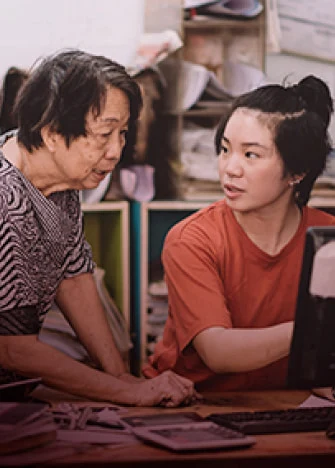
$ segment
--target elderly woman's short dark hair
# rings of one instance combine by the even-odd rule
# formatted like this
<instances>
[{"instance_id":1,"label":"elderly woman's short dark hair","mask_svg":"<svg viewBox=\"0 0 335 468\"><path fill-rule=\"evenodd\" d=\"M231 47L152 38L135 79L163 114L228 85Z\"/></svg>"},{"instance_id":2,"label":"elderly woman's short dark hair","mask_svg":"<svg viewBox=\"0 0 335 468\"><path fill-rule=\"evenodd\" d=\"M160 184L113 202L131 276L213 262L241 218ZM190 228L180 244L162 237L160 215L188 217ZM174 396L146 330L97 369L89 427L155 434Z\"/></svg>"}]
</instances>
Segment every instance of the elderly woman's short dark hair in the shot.
<instances>
[{"instance_id":1,"label":"elderly woman's short dark hair","mask_svg":"<svg viewBox=\"0 0 335 468\"><path fill-rule=\"evenodd\" d=\"M123 91L129 99L130 112L129 131L131 133L136 124L142 104L141 92L136 82L132 79L123 66L105 57L94 55L78 50L68 50L46 58L33 70L19 94L15 110L18 124L18 141L25 146L29 152L42 146L41 129L46 126L63 136L68 146L75 139L86 134L86 116L91 110L96 117L101 113L104 107L108 87L115 87Z\"/></svg>"}]
</instances>

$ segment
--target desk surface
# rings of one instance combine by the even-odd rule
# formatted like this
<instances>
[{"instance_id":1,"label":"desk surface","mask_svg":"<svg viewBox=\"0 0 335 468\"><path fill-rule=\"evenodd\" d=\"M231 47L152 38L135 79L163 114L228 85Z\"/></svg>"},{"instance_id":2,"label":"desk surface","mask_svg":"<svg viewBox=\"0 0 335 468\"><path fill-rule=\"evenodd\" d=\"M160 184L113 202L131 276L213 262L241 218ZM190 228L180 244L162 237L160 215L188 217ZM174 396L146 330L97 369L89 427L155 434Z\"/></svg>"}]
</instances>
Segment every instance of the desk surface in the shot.
<instances>
[{"instance_id":1,"label":"desk surface","mask_svg":"<svg viewBox=\"0 0 335 468\"><path fill-rule=\"evenodd\" d=\"M323 432L283 434L256 436L256 444L252 447L241 449L197 452L180 454L140 443L132 446L116 447L95 447L81 454L65 458L42 465L49 468L53 466L59 468L63 466L72 467L84 466L89 467L112 466L133 467L140 466L161 468L173 466L179 461L183 463L183 467L215 467L227 468L232 467L254 467L289 468L305 461L308 467L318 464L323 467L335 467L335 441L329 440ZM127 415L131 415L177 411L195 411L204 416L212 412L295 408L309 396L309 392L301 391L265 391L263 392L228 392L218 395L207 395L208 399L221 397L224 403L219 406L215 404L199 404L176 410L157 408L129 408Z\"/></svg>"}]
</instances>

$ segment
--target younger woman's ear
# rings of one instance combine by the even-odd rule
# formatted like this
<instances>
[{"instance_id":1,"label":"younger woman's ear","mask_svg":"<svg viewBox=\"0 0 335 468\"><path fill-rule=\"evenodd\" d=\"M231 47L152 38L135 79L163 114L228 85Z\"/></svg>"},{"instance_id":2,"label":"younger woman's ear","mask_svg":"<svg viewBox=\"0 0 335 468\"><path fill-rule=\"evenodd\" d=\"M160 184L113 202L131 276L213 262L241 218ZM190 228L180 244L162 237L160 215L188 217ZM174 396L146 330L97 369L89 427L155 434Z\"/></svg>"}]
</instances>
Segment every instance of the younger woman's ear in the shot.
<instances>
[{"instance_id":1,"label":"younger woman's ear","mask_svg":"<svg viewBox=\"0 0 335 468\"><path fill-rule=\"evenodd\" d=\"M50 126L46 126L41 129L41 135L43 142L46 147L50 152L54 152L59 135L55 132L51 130Z\"/></svg>"},{"instance_id":2,"label":"younger woman's ear","mask_svg":"<svg viewBox=\"0 0 335 468\"><path fill-rule=\"evenodd\" d=\"M292 176L289 182L289 186L291 187L300 183L304 178L306 174L305 173L301 174Z\"/></svg>"}]
</instances>

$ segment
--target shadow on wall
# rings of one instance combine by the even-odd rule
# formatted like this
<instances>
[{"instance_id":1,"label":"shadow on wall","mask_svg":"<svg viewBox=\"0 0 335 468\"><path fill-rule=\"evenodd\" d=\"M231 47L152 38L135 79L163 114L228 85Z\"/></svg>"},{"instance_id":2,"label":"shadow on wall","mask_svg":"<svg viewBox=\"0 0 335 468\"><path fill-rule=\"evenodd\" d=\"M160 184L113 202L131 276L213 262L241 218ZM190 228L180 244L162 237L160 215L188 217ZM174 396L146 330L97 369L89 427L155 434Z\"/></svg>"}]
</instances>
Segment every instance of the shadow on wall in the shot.
<instances>
[{"instance_id":1,"label":"shadow on wall","mask_svg":"<svg viewBox=\"0 0 335 468\"><path fill-rule=\"evenodd\" d=\"M4 133L17 127L17 123L13 111L15 100L19 90L24 83L28 77L28 73L24 70L16 67L10 67L7 71L3 79L2 86L0 92L0 134Z\"/></svg>"}]
</instances>

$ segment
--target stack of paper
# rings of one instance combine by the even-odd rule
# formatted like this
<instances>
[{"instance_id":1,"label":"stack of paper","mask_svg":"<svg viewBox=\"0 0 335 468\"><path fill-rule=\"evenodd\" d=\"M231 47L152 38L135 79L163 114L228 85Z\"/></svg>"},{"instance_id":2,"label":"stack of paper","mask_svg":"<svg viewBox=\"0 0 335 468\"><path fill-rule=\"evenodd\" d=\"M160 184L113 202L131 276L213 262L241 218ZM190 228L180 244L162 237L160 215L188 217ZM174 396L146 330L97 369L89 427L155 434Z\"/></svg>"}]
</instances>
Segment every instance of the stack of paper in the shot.
<instances>
[{"instance_id":1,"label":"stack of paper","mask_svg":"<svg viewBox=\"0 0 335 468\"><path fill-rule=\"evenodd\" d=\"M277 0L277 5L280 29L280 46L282 51L315 58L315 59L335 62L335 36L334 31L335 17L334 0L321 0L317 1L313 0Z\"/></svg>"},{"instance_id":2,"label":"stack of paper","mask_svg":"<svg viewBox=\"0 0 335 468\"><path fill-rule=\"evenodd\" d=\"M56 435L57 427L54 422L52 415L48 411L48 405L43 403L8 403L2 402L0 405L0 455L24 451L35 447L49 443L56 440Z\"/></svg>"},{"instance_id":3,"label":"stack of paper","mask_svg":"<svg viewBox=\"0 0 335 468\"><path fill-rule=\"evenodd\" d=\"M198 200L216 200L222 198L223 194L220 183L218 169L218 159L214 147L215 129L200 127L196 125L189 124L185 126L182 134L181 157L181 161L182 167L180 179L180 189L183 199Z\"/></svg>"},{"instance_id":4,"label":"stack of paper","mask_svg":"<svg viewBox=\"0 0 335 468\"><path fill-rule=\"evenodd\" d=\"M39 334L39 339L61 351L73 358L87 363L92 364L91 360L87 351L80 342L75 332L56 304L53 304L53 306L47 314L41 330ZM118 309L107 289L104 282L105 271L97 266L94 272L94 278L97 286L98 292L106 313L107 322L109 323L116 345L122 356L126 361L128 358L128 351L133 347L130 337L126 322L122 314Z\"/></svg>"},{"instance_id":5,"label":"stack of paper","mask_svg":"<svg viewBox=\"0 0 335 468\"><path fill-rule=\"evenodd\" d=\"M229 92L218 79L214 73L202 65L182 60L181 79L182 110L187 110L195 106L203 108L207 107L220 106L225 109L232 100L232 96Z\"/></svg>"},{"instance_id":6,"label":"stack of paper","mask_svg":"<svg viewBox=\"0 0 335 468\"><path fill-rule=\"evenodd\" d=\"M183 43L176 31L168 29L161 32L144 33L141 37L134 62L128 69L129 73L134 76L147 68L155 67L159 63L181 47L182 47Z\"/></svg>"}]
</instances>

